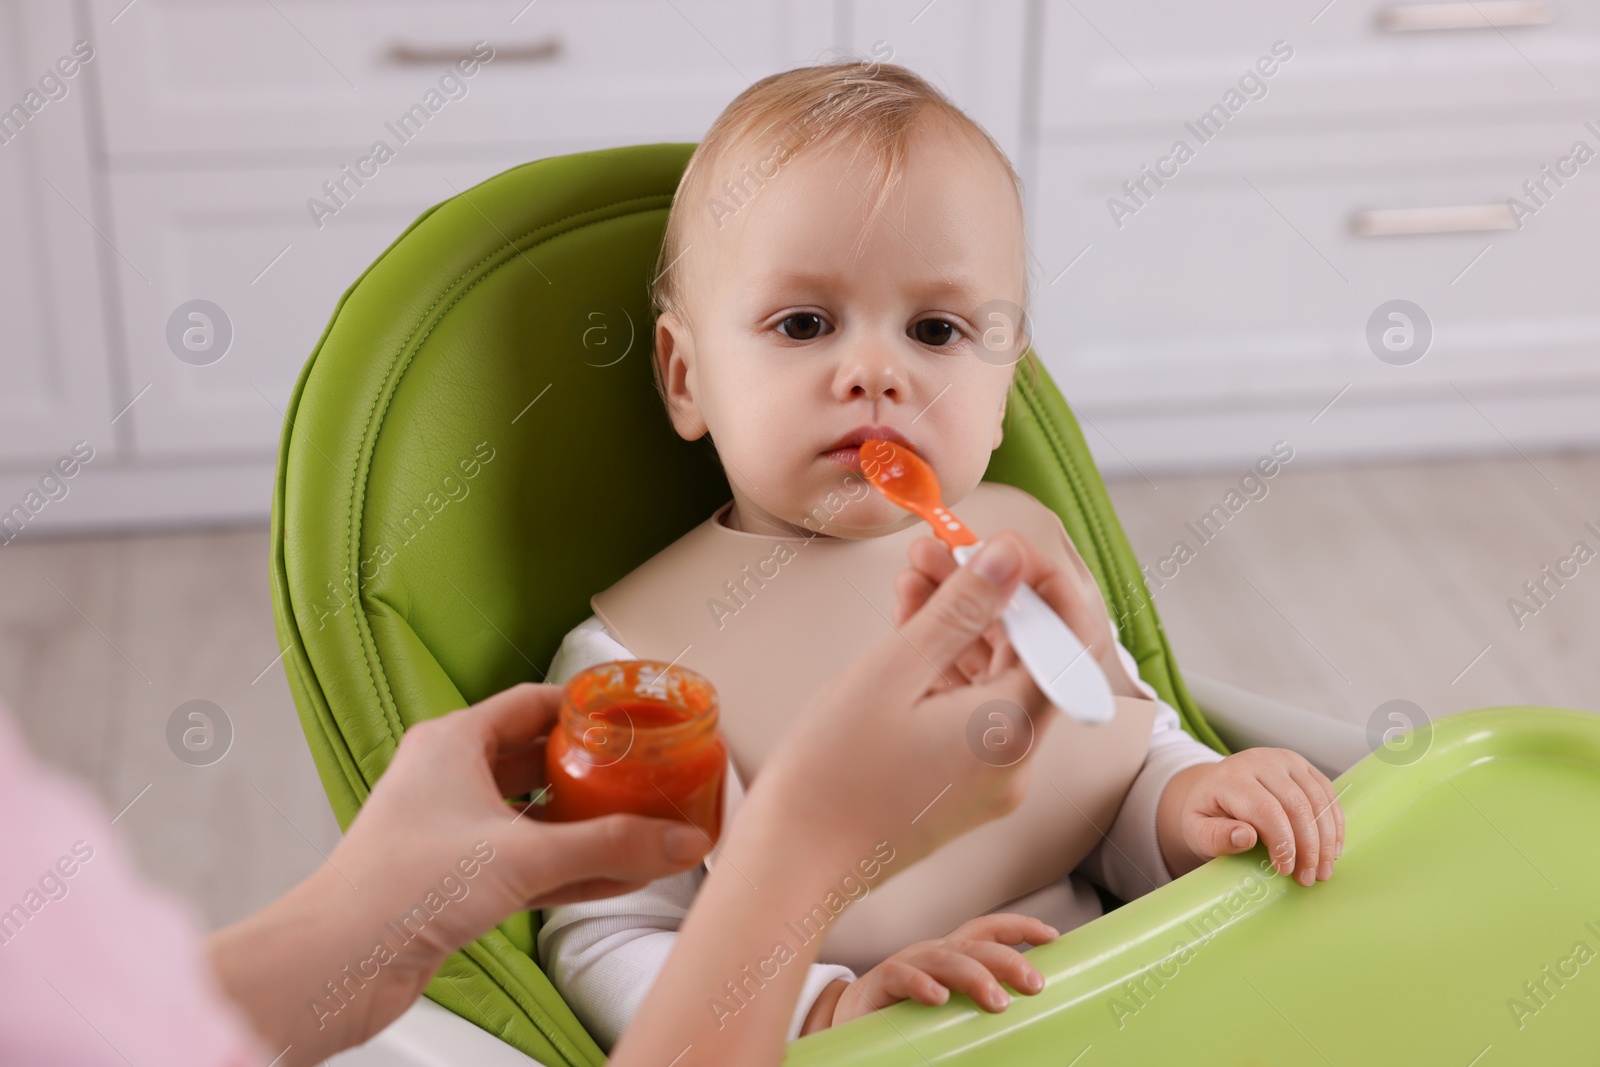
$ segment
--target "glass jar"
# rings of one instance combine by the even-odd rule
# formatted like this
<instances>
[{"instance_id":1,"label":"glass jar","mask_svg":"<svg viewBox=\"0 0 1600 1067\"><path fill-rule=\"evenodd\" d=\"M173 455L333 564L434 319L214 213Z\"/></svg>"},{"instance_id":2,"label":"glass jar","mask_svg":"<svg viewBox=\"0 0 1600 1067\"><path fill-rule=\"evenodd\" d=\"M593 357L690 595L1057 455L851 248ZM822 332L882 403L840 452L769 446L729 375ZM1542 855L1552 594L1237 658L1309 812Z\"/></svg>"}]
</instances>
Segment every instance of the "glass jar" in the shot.
<instances>
[{"instance_id":1,"label":"glass jar","mask_svg":"<svg viewBox=\"0 0 1600 1067\"><path fill-rule=\"evenodd\" d=\"M618 812L680 820L698 827L715 843L720 835L727 750L718 728L718 702L715 689L705 677L690 669L653 660L622 660L599 664L575 675L565 685L558 724L551 733L547 749L548 796L542 817L554 821L574 821Z\"/></svg>"}]
</instances>

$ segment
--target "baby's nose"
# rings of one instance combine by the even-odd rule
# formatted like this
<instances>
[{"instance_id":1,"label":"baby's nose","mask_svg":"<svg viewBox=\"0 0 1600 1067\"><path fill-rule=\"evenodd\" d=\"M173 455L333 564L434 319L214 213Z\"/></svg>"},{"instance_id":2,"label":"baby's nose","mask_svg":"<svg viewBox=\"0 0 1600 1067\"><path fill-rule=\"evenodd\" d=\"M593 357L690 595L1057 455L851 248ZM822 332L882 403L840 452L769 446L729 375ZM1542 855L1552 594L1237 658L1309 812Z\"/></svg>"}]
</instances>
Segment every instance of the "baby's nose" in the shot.
<instances>
[{"instance_id":1,"label":"baby's nose","mask_svg":"<svg viewBox=\"0 0 1600 1067\"><path fill-rule=\"evenodd\" d=\"M901 359L892 353L879 349L846 357L839 370L839 381L844 395L852 399L866 398L871 399L883 398L900 399L904 394L907 383L907 371Z\"/></svg>"}]
</instances>

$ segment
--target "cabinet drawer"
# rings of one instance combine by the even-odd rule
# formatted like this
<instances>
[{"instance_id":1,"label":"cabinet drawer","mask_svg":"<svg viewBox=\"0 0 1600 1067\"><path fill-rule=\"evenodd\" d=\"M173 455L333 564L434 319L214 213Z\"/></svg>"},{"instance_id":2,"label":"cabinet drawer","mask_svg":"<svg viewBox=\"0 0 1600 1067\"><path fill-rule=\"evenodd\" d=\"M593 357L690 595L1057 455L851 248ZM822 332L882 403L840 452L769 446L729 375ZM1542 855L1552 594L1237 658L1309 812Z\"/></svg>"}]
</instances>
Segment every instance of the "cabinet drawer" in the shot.
<instances>
[{"instance_id":1,"label":"cabinet drawer","mask_svg":"<svg viewBox=\"0 0 1600 1067\"><path fill-rule=\"evenodd\" d=\"M526 5L478 0L447 3L388 0L282 0L222 3L217 0L94 0L103 56L108 146L114 164L157 154L263 157L276 164L368 149L379 138L404 151L390 127L413 115L402 131L427 146L577 141L587 147L655 140L693 140L749 81L800 62L831 42L832 20L811 18L798 0L755 4L734 0L544 0ZM451 73L452 64L482 40L493 55L469 77Z\"/></svg>"},{"instance_id":2,"label":"cabinet drawer","mask_svg":"<svg viewBox=\"0 0 1600 1067\"><path fill-rule=\"evenodd\" d=\"M522 160L387 167L319 230L311 222L304 202L329 175L321 169L111 175L111 188L118 221L118 276L125 306L125 341L133 391L144 391L123 419L132 419L136 452L142 457L219 459L272 454L276 449L288 395L344 290L423 210ZM223 329L231 329L231 345L213 362L205 350L181 359L177 349L192 328L196 349L220 343ZM202 308L200 320L175 312L195 299L219 306L225 321Z\"/></svg>"},{"instance_id":3,"label":"cabinet drawer","mask_svg":"<svg viewBox=\"0 0 1600 1067\"><path fill-rule=\"evenodd\" d=\"M1600 309L1593 296L1600 214L1600 157L1580 167L1530 215L1507 216L1508 197L1534 205L1522 188L1583 141L1600 150L1600 137L1578 124L1550 123L1502 129L1456 128L1397 134L1218 139L1145 198L1135 213L1114 222L1107 200L1165 149L1159 140L1045 148L1032 223L1042 273L1035 288L1035 338L1067 396L1094 409L1237 407L1292 400L1310 414L1347 384L1365 395L1519 390L1524 392L1600 386ZM1379 360L1367 343L1367 322L1380 305L1395 298L1415 302L1432 321L1432 346L1420 360L1402 366ZM1401 236L1362 236L1360 222L1376 210L1394 211L1422 232ZM1472 228L1505 224L1510 217L1520 229Z\"/></svg>"},{"instance_id":4,"label":"cabinet drawer","mask_svg":"<svg viewBox=\"0 0 1600 1067\"><path fill-rule=\"evenodd\" d=\"M1289 8L1269 0L1250 0L1225 6L1176 4L1159 0L1078 0L1073 4L1044 4L1041 127L1047 137L1101 135L1126 123L1193 120L1218 103L1230 108L1234 120L1262 128L1311 117L1374 113L1415 118L1429 112L1448 121L1519 114L1589 102L1600 89L1600 6L1587 0L1479 0L1464 4L1392 3L1381 0L1336 0L1318 14L1324 0ZM1396 25L1467 24L1479 20L1478 29L1390 29ZM1483 11L1507 26L1482 26ZM1240 79L1251 72L1258 76L1241 86Z\"/></svg>"}]
</instances>

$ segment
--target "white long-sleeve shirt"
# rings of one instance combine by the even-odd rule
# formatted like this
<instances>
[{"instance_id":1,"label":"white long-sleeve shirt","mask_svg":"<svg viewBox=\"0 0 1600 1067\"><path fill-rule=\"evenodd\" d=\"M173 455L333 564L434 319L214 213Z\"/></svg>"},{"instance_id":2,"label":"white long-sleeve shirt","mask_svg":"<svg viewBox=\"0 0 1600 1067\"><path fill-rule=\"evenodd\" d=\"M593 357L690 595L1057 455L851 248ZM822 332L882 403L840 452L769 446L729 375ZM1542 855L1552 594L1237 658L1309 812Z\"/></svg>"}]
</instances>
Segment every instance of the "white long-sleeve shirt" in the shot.
<instances>
[{"instance_id":1,"label":"white long-sleeve shirt","mask_svg":"<svg viewBox=\"0 0 1600 1067\"><path fill-rule=\"evenodd\" d=\"M609 1052L641 1005L649 988L665 965L680 926L706 873L703 865L620 896L547 909L538 938L539 960L557 989L595 1039ZM1068 877L993 910L1033 915L1065 931L1101 911L1098 897L1078 873L1127 901L1172 881L1158 845L1156 815L1159 800L1172 776L1187 767L1224 758L1183 731L1178 714L1141 679L1131 654L1119 643L1118 658L1143 695L1158 703L1146 758L1106 836ZM564 636L545 681L558 684L598 662L635 658L593 615ZM852 981L858 976L838 964L812 964L791 1020L788 1037L794 1040L821 991L835 978ZM732 805L742 793L731 759L728 769Z\"/></svg>"}]
</instances>

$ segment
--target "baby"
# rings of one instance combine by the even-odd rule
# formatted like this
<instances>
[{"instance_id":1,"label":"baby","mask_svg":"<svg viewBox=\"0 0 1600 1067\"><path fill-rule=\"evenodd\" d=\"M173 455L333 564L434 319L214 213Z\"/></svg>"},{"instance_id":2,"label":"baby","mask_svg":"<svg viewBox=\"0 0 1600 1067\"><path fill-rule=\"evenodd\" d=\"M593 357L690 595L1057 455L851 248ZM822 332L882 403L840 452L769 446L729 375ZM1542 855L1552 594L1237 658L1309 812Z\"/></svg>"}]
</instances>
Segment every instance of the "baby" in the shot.
<instances>
[{"instance_id":1,"label":"baby","mask_svg":"<svg viewBox=\"0 0 1600 1067\"><path fill-rule=\"evenodd\" d=\"M1025 338L1005 335L1027 303L1026 245L1019 183L1009 161L983 130L922 79L899 66L851 63L798 69L758 81L728 106L693 155L673 201L655 286L654 370L673 425L684 439L711 438L734 498L683 539L594 600L597 612L565 637L547 679L557 683L598 662L635 657L674 659L708 674L723 694L722 725L730 745L729 812L783 725L760 719L789 696L809 694L846 662L861 625L890 626L883 609L867 610L838 577L868 601L892 585L895 619L904 619L954 565L942 548L919 541L910 574L899 574L920 521L865 486L855 446L874 436L905 442L934 468L947 505L981 536L1016 527L1052 556L1071 587L1063 616L1103 667L1118 704L1113 724L1054 723L1035 754L1031 791L1017 811L956 841L868 895L872 877L894 858L890 841L843 878L840 901L792 926L794 936L828 933L791 1023L790 1037L828 1027L907 997L934 1005L961 991L992 1012L1009 1003L1000 983L1034 994L1043 980L1015 946L1042 943L1102 912L1093 884L1131 900L1215 857L1267 843L1277 869L1307 886L1329 877L1343 834L1342 814L1328 779L1293 751L1255 748L1225 758L1189 736L1119 642L1095 583L1054 513L1023 491L981 480L1005 429L1007 399ZM614 898L549 909L538 937L541 960L556 986L603 1047L616 1042L664 962L704 871L696 869ZM733 1015L777 958L707 994L712 1014ZM1012 653L997 626L958 665L979 680ZM722 598L705 601L703 576L739 567L739 549L756 551ZM713 603L706 638L691 631L702 603ZM824 602L811 587L827 579L843 591ZM700 585L673 586L689 570Z\"/></svg>"}]
</instances>

